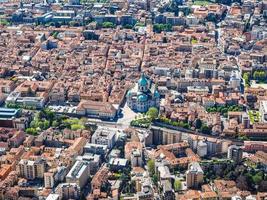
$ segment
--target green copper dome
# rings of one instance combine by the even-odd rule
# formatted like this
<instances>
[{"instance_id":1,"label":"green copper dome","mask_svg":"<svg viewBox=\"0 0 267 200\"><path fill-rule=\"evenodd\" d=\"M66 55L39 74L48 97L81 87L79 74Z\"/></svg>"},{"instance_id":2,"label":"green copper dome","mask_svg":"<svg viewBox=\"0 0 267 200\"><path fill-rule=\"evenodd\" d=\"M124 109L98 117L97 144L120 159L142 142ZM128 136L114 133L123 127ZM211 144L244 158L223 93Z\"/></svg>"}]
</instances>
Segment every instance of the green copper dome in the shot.
<instances>
[{"instance_id":1,"label":"green copper dome","mask_svg":"<svg viewBox=\"0 0 267 200\"><path fill-rule=\"evenodd\" d=\"M128 91L126 96L128 97L131 96L132 93L130 89L129 91Z\"/></svg>"},{"instance_id":2,"label":"green copper dome","mask_svg":"<svg viewBox=\"0 0 267 200\"><path fill-rule=\"evenodd\" d=\"M138 101L143 102L147 101L148 99L147 95L143 94L142 94L138 96Z\"/></svg>"},{"instance_id":3,"label":"green copper dome","mask_svg":"<svg viewBox=\"0 0 267 200\"><path fill-rule=\"evenodd\" d=\"M148 82L143 73L142 75L138 82L139 86L147 86Z\"/></svg>"},{"instance_id":4,"label":"green copper dome","mask_svg":"<svg viewBox=\"0 0 267 200\"><path fill-rule=\"evenodd\" d=\"M154 91L154 97L159 98L160 96L160 95L157 89Z\"/></svg>"}]
</instances>

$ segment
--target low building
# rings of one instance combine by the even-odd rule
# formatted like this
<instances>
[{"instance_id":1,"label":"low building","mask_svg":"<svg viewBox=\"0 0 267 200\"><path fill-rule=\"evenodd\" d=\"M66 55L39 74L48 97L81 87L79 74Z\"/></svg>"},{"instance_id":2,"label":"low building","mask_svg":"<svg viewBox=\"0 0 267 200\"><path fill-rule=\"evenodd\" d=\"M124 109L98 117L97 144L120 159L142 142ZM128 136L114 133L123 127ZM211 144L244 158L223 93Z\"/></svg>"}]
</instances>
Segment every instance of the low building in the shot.
<instances>
[{"instance_id":1,"label":"low building","mask_svg":"<svg viewBox=\"0 0 267 200\"><path fill-rule=\"evenodd\" d=\"M111 158L108 163L109 167L112 171L117 171L122 170L128 167L128 161L127 159L119 158Z\"/></svg>"},{"instance_id":2,"label":"low building","mask_svg":"<svg viewBox=\"0 0 267 200\"><path fill-rule=\"evenodd\" d=\"M103 156L105 156L106 155L108 150L107 145L103 145L97 144L87 143L84 147L84 152L87 153L97 154Z\"/></svg>"},{"instance_id":3,"label":"low building","mask_svg":"<svg viewBox=\"0 0 267 200\"><path fill-rule=\"evenodd\" d=\"M84 116L100 118L105 119L113 119L116 117L117 113L118 110L110 103L108 102L100 102L88 100L89 101L81 101L77 107L77 109L76 111L78 116Z\"/></svg>"}]
</instances>

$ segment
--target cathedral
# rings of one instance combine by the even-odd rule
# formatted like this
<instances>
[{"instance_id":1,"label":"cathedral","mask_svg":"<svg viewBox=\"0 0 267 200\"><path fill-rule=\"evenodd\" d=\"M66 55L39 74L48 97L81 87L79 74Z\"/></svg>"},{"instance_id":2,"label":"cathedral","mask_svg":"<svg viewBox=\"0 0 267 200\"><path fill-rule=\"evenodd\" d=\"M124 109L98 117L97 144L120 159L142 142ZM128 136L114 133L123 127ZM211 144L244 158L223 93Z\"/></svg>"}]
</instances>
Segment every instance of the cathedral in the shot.
<instances>
[{"instance_id":1,"label":"cathedral","mask_svg":"<svg viewBox=\"0 0 267 200\"><path fill-rule=\"evenodd\" d=\"M152 84L150 80L146 79L146 78L143 73L134 88L130 89L127 94L127 103L130 108L135 111L140 112L147 112L150 107L155 107L159 108L160 104L160 95L158 91L156 86Z\"/></svg>"}]
</instances>

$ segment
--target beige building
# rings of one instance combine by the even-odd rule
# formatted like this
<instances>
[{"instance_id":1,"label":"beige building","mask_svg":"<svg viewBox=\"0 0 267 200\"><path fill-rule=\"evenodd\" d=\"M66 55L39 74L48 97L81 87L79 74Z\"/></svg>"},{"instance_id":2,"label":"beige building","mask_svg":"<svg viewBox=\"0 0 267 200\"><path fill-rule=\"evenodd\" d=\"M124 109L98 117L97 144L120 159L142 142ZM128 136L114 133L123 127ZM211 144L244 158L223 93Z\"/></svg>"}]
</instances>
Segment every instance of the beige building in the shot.
<instances>
[{"instance_id":1,"label":"beige building","mask_svg":"<svg viewBox=\"0 0 267 200\"><path fill-rule=\"evenodd\" d=\"M55 185L55 180L54 176L56 174L53 172L48 172L44 173L44 184L45 188L53 188Z\"/></svg>"},{"instance_id":2,"label":"beige building","mask_svg":"<svg viewBox=\"0 0 267 200\"><path fill-rule=\"evenodd\" d=\"M46 164L45 160L41 159L40 159L33 161L31 160L21 159L18 165L18 169L20 176L25 178L28 179L32 180L36 178L43 178L44 176L46 165Z\"/></svg>"}]
</instances>

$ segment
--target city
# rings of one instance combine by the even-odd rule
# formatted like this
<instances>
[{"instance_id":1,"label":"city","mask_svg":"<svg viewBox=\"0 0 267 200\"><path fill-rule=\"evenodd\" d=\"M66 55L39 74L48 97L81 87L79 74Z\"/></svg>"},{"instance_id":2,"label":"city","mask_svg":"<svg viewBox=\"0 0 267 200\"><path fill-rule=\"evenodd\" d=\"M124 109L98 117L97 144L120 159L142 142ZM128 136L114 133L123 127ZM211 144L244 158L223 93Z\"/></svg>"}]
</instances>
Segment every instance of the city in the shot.
<instances>
[{"instance_id":1,"label":"city","mask_svg":"<svg viewBox=\"0 0 267 200\"><path fill-rule=\"evenodd\" d=\"M63 0L0 0L0 200L108 200L267 200L267 0Z\"/></svg>"}]
</instances>

